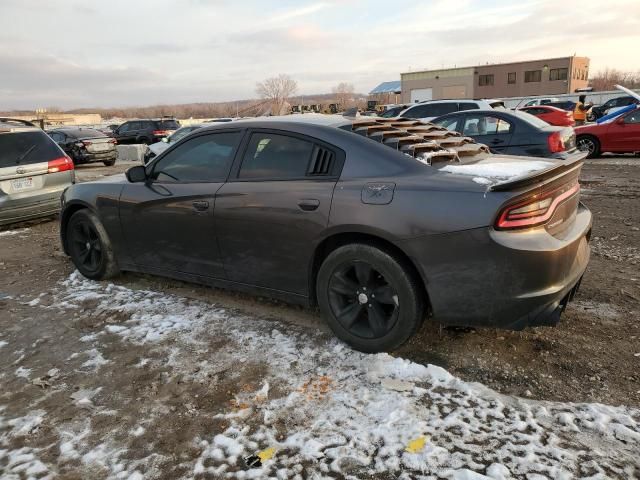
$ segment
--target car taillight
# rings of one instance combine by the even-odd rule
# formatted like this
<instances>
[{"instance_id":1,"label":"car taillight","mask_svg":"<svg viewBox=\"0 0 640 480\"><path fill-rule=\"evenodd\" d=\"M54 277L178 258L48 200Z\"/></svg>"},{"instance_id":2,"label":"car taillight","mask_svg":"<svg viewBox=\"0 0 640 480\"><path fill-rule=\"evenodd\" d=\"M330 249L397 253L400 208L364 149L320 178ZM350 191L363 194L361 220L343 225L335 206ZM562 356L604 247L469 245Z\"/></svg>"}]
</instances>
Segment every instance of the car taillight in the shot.
<instances>
[{"instance_id":1,"label":"car taillight","mask_svg":"<svg viewBox=\"0 0 640 480\"><path fill-rule=\"evenodd\" d=\"M551 153L556 153L565 151L565 147L563 138L560 131L550 134L547 139L549 149Z\"/></svg>"},{"instance_id":2,"label":"car taillight","mask_svg":"<svg viewBox=\"0 0 640 480\"><path fill-rule=\"evenodd\" d=\"M557 189L543 193L535 195L523 201L505 207L500 213L496 222L495 227L501 230L529 228L535 226L540 225L548 221L553 215L556 209L560 204L580 191L580 186L576 179L575 183L567 184Z\"/></svg>"},{"instance_id":3,"label":"car taillight","mask_svg":"<svg viewBox=\"0 0 640 480\"><path fill-rule=\"evenodd\" d=\"M48 173L53 173L71 170L73 170L74 166L73 161L67 156L63 157L57 158L48 162Z\"/></svg>"},{"instance_id":4,"label":"car taillight","mask_svg":"<svg viewBox=\"0 0 640 480\"><path fill-rule=\"evenodd\" d=\"M168 134L168 131L164 130L156 130L152 132L154 136L155 135L160 136L164 136Z\"/></svg>"}]
</instances>

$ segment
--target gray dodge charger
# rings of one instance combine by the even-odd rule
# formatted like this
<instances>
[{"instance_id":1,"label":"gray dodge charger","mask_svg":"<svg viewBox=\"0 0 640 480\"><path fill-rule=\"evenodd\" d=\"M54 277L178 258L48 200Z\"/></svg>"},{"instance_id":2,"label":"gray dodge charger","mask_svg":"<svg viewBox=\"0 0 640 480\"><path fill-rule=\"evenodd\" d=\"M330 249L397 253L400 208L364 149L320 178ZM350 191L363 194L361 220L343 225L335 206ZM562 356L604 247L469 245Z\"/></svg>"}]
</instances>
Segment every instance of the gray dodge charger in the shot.
<instances>
[{"instance_id":1,"label":"gray dodge charger","mask_svg":"<svg viewBox=\"0 0 640 480\"><path fill-rule=\"evenodd\" d=\"M427 317L442 324L520 329L527 326L554 325L575 293L588 263L592 214L579 200L579 177L584 153L577 153L564 161L493 155L483 146L460 134L414 120L308 115L237 121L199 129L176 143L147 165L131 167L125 174L69 187L62 196L61 235L63 247L81 273L92 280L110 278L122 271L146 272L219 287L242 290L318 307L336 335L354 348L368 352L391 350L406 341Z\"/></svg>"}]
</instances>

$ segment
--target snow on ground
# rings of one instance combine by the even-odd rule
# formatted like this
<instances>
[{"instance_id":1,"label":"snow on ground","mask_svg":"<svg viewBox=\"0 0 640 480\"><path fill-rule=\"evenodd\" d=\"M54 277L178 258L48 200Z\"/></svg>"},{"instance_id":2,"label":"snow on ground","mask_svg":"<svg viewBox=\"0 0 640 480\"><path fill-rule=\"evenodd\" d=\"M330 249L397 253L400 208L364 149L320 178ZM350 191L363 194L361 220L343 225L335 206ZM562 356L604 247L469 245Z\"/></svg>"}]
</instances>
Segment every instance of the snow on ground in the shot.
<instances>
[{"instance_id":1,"label":"snow on ground","mask_svg":"<svg viewBox=\"0 0 640 480\"><path fill-rule=\"evenodd\" d=\"M30 229L28 228L22 228L24 229L12 230L0 231L0 237L5 237L17 235L21 235L30 231Z\"/></svg>"},{"instance_id":2,"label":"snow on ground","mask_svg":"<svg viewBox=\"0 0 640 480\"><path fill-rule=\"evenodd\" d=\"M266 367L258 389L240 393L219 415L226 427L192 439L200 456L191 462L191 477L224 478L317 478L381 476L400 479L605 478L631 478L640 471L640 410L602 405L543 402L501 395L480 384L464 382L438 366L418 364L386 354L368 355L355 352L332 338L296 326L237 315L211 304L169 295L92 282L75 273L63 285L52 308L79 310L88 299L97 311L117 319L86 340L99 352L102 339L116 335L127 349L143 345L162 351L171 366L187 379L229 368L240 373L245 362L260 362ZM157 456L133 459L126 456L127 446L107 436L99 445L87 443L89 423L60 428L61 462L80 458L85 465L98 465L110 472L110 478L140 477L145 465L158 462ZM8 438L34 421L0 418L0 458L22 455L5 447ZM189 351L207 348L207 339L228 339L228 343L195 369ZM38 460L36 451L27 451L19 468L47 468ZM94 392L80 392L73 397L75 402L91 404ZM145 432L142 426L128 432L130 439ZM144 426L155 419L150 416L138 420ZM45 411L30 414L46 420ZM18 472L11 461L8 472ZM95 365L105 371L109 364Z\"/></svg>"},{"instance_id":3,"label":"snow on ground","mask_svg":"<svg viewBox=\"0 0 640 480\"><path fill-rule=\"evenodd\" d=\"M507 162L497 162L488 160L466 165L447 165L441 168L440 171L463 175L473 176L473 181L477 183L486 185L524 175L530 172L541 170L551 167L553 163L545 161L530 161L522 160Z\"/></svg>"}]
</instances>

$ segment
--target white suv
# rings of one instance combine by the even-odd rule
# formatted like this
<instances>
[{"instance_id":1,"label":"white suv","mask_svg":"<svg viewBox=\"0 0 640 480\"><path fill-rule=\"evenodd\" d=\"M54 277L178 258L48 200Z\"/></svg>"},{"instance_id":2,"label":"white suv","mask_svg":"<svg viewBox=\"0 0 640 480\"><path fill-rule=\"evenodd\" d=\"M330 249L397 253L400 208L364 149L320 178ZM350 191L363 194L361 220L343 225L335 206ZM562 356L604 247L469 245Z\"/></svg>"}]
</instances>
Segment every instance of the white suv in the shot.
<instances>
[{"instance_id":1,"label":"white suv","mask_svg":"<svg viewBox=\"0 0 640 480\"><path fill-rule=\"evenodd\" d=\"M398 114L399 117L406 118L416 119L427 122L442 115L459 111L481 109L504 108L504 102L500 100L472 100L461 99L457 100L435 100L418 103L410 106Z\"/></svg>"}]
</instances>

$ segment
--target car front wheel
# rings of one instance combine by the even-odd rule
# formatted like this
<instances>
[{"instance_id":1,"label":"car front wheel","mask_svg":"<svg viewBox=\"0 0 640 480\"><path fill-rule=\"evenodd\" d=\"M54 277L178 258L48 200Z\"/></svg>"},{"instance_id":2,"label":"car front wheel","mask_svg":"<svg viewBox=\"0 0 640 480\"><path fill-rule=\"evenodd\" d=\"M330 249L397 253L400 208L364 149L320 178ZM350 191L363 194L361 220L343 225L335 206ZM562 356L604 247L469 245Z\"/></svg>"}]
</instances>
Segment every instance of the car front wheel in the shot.
<instances>
[{"instance_id":1,"label":"car front wheel","mask_svg":"<svg viewBox=\"0 0 640 480\"><path fill-rule=\"evenodd\" d=\"M100 221L95 214L87 209L83 209L74 213L69 220L66 233L67 249L75 266L85 277L96 280L111 278L119 273L112 246L106 231Z\"/></svg>"},{"instance_id":2,"label":"car front wheel","mask_svg":"<svg viewBox=\"0 0 640 480\"><path fill-rule=\"evenodd\" d=\"M576 143L579 150L588 152L587 158L592 158L598 156L600 152L600 145L597 139L593 137L589 136L579 136Z\"/></svg>"},{"instance_id":3,"label":"car front wheel","mask_svg":"<svg viewBox=\"0 0 640 480\"><path fill-rule=\"evenodd\" d=\"M316 292L321 311L336 336L354 348L364 352L377 352L391 350L398 347L417 331L424 318L424 300L421 288L414 274L403 261L388 252L366 244L351 244L338 248L329 254L322 264L318 273Z\"/></svg>"}]
</instances>

